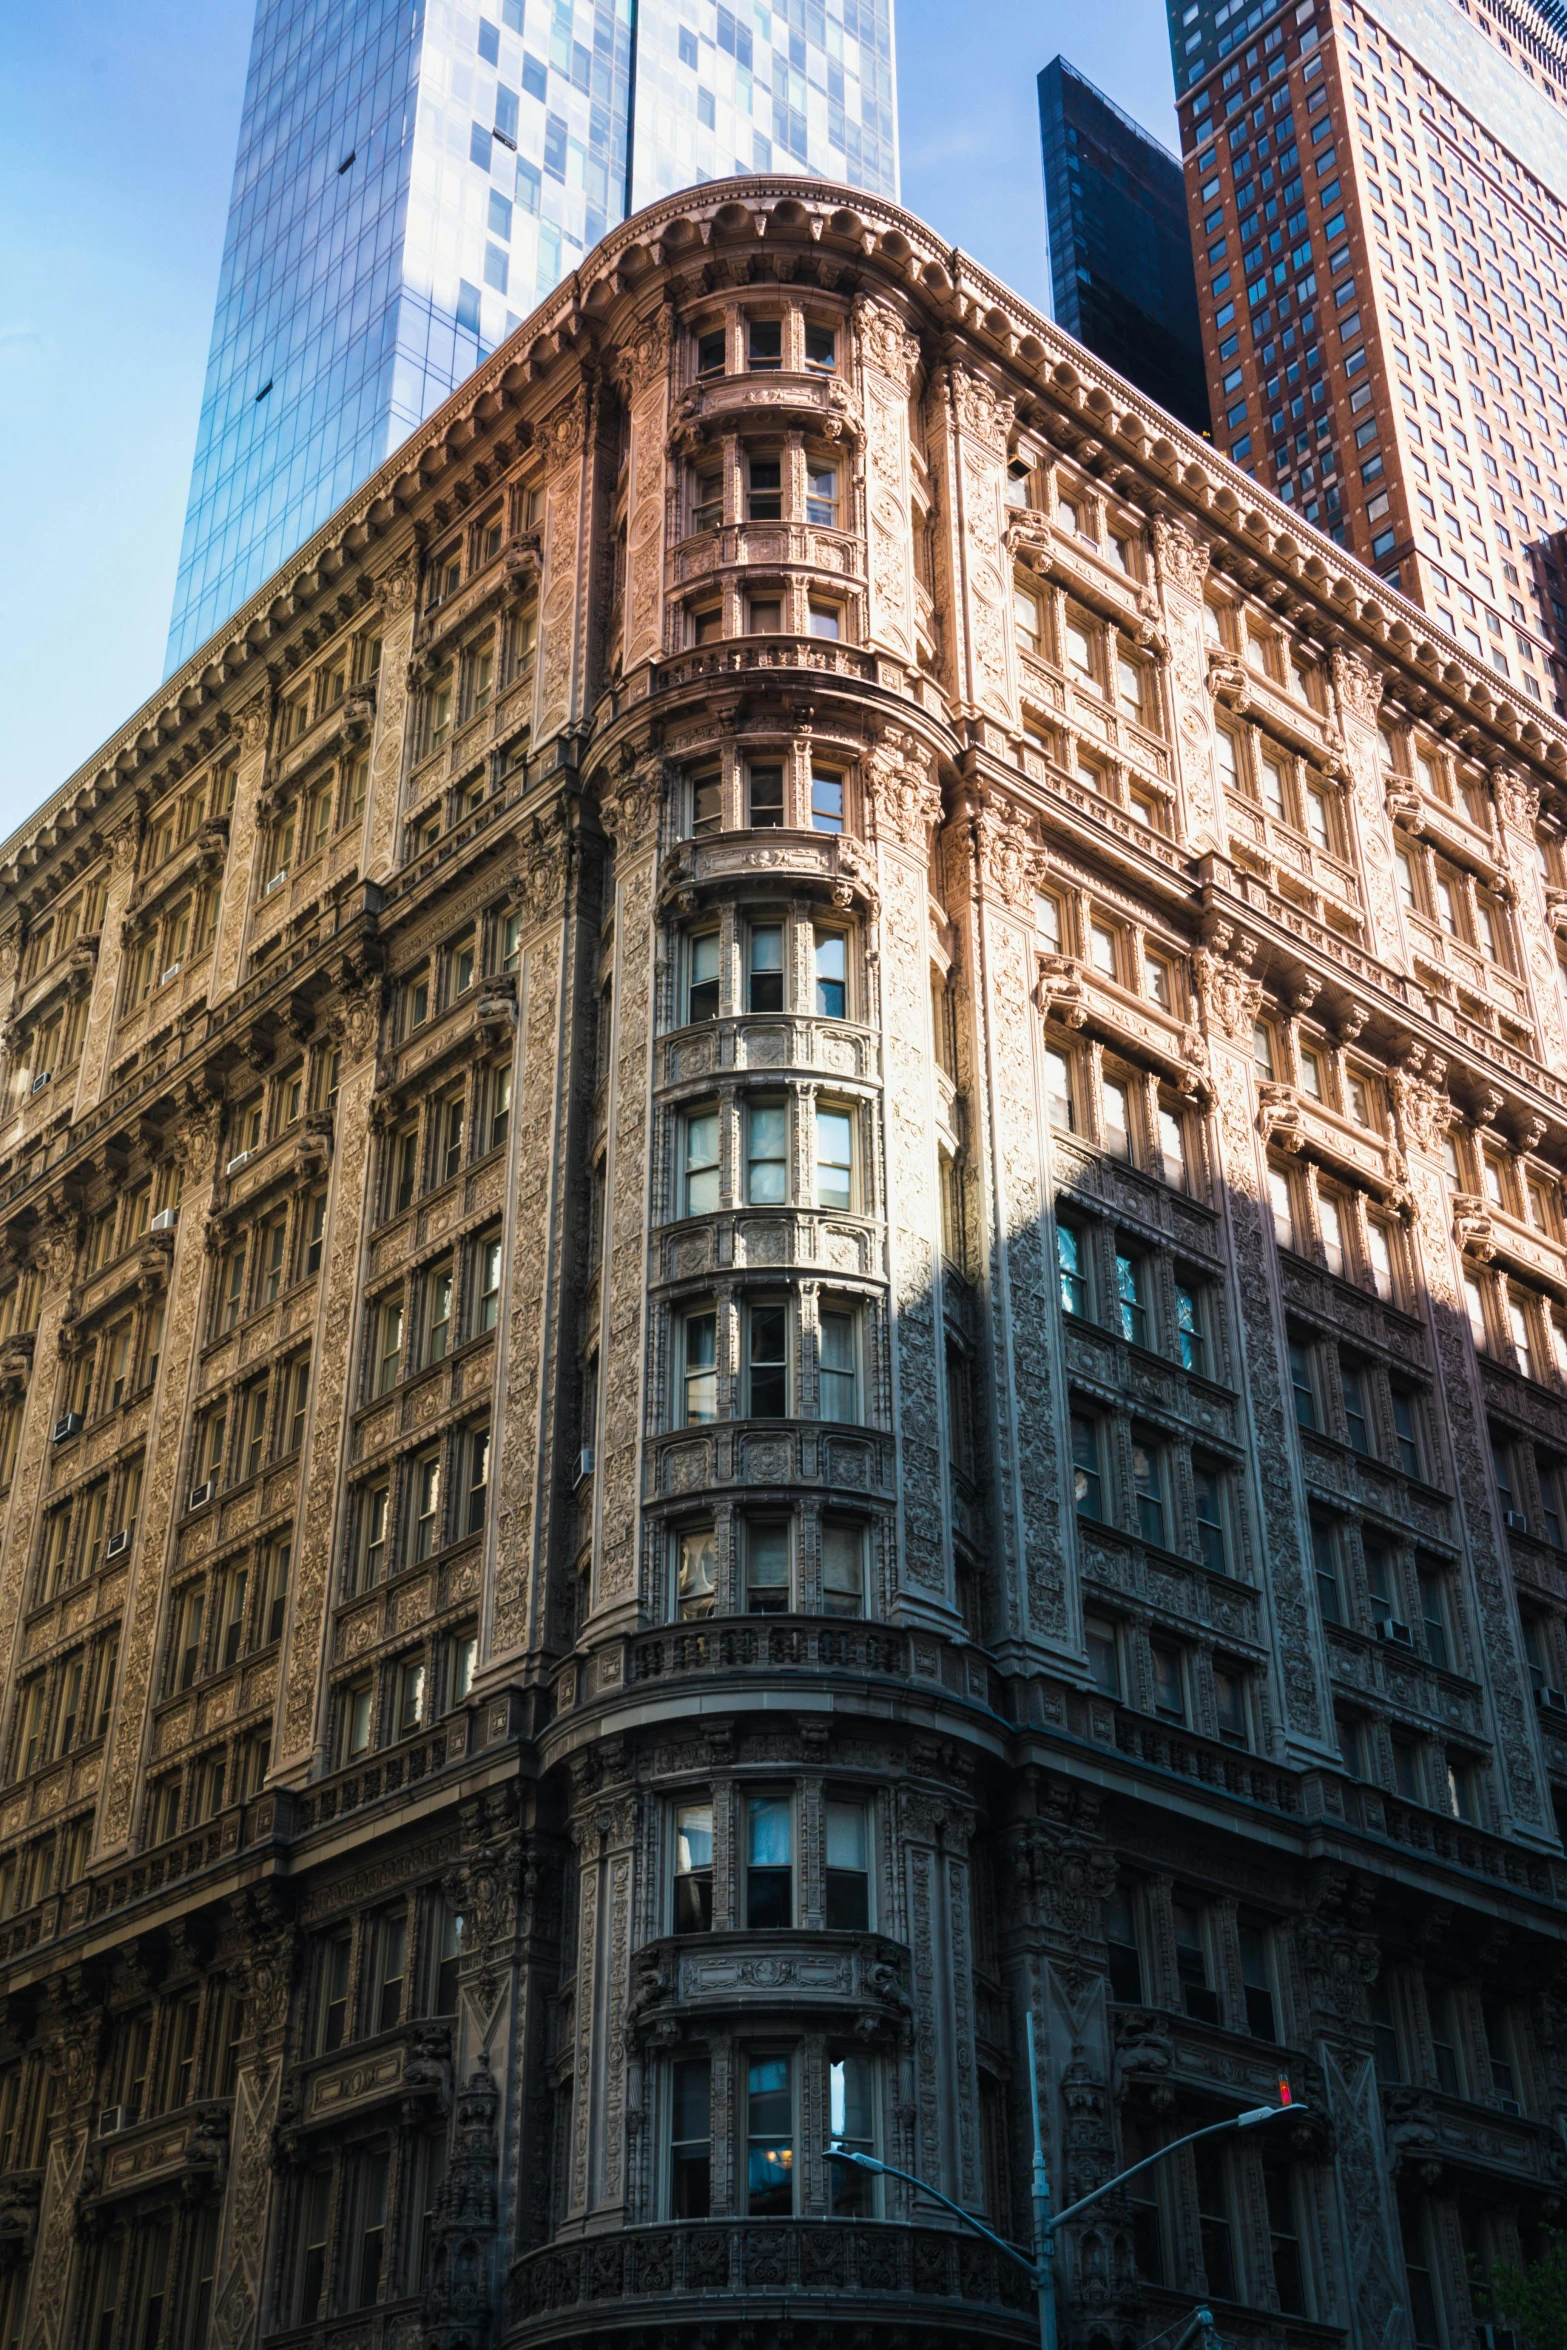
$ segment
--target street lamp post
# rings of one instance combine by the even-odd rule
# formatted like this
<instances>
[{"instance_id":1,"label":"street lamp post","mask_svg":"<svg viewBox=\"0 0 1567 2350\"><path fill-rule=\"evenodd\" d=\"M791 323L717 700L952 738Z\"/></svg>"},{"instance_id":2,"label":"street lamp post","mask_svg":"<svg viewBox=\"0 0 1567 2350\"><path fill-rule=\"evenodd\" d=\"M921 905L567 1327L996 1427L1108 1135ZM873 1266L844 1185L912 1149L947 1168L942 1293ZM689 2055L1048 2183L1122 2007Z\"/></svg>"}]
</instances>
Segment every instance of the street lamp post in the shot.
<instances>
[{"instance_id":1,"label":"street lamp post","mask_svg":"<svg viewBox=\"0 0 1567 2350\"><path fill-rule=\"evenodd\" d=\"M1099 2185L1052 2216L1040 2114L1033 2014L1026 2015L1032 2131L1032 2197L1034 2244L1032 2255L1003 2239L965 2209L917 2177L871 2156L828 2145L825 2158L850 2164L868 2172L900 2179L951 2212L956 2218L1026 2272L1038 2296L1040 2350L1057 2350L1053 2244L1057 2229L1133 2177L1186 2146L1230 2132L1260 2126L1281 2115L1302 2113L1308 2109L1290 2101L1286 2083L1280 2104L1254 2108L1181 2137ZM1183 2344L1193 2330L1200 2330L1206 2346L1213 2342L1211 2313L1201 2307L1180 2339Z\"/></svg>"}]
</instances>

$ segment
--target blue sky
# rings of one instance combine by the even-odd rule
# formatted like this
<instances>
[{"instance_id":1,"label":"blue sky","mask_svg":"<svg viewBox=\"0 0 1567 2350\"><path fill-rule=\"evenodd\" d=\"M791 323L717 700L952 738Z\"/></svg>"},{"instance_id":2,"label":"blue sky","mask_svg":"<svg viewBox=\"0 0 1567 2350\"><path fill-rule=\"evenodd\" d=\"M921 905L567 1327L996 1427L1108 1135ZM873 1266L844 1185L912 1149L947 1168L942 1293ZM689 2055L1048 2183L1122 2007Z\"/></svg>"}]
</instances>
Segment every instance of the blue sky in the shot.
<instances>
[{"instance_id":1,"label":"blue sky","mask_svg":"<svg viewBox=\"0 0 1567 2350\"><path fill-rule=\"evenodd\" d=\"M0 583L0 838L60 784L155 688L161 669L222 241L254 0L55 0L33 8L14 0L1 9L7 64L0 82L0 441L8 457ZM1091 9L1047 0L896 0L904 203L1035 303L1045 301L1044 233L1034 76L1059 50L1154 133L1174 145L1173 99L1162 0L1103 0Z\"/></svg>"}]
</instances>

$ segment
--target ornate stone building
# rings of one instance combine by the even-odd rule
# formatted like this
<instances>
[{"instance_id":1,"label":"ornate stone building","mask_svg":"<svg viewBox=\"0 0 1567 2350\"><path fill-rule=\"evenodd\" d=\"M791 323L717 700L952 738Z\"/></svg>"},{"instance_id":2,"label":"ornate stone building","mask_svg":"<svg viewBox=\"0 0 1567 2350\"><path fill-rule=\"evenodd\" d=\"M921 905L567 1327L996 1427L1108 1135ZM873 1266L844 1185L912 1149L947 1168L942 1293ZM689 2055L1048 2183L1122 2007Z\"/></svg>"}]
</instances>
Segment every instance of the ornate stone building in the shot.
<instances>
[{"instance_id":1,"label":"ornate stone building","mask_svg":"<svg viewBox=\"0 0 1567 2350\"><path fill-rule=\"evenodd\" d=\"M1023 2284L928 2206L823 2161L837 2135L1026 2233L1024 2012L1036 2014L1057 2196L1291 2080L1309 2115L1155 2171L1066 2245L1062 2339L1123 2350L1214 2299L1226 2340L1273 2350L1469 2350L1472 2264L1527 2253L1563 2206L1567 2055L1558 1805L1567 1786L1567 1024L1559 959L1567 750L1553 721L905 213L811 182L712 185L634 217L0 855L4 1710L0 1768L0 2350L1030 2342Z\"/></svg>"}]
</instances>

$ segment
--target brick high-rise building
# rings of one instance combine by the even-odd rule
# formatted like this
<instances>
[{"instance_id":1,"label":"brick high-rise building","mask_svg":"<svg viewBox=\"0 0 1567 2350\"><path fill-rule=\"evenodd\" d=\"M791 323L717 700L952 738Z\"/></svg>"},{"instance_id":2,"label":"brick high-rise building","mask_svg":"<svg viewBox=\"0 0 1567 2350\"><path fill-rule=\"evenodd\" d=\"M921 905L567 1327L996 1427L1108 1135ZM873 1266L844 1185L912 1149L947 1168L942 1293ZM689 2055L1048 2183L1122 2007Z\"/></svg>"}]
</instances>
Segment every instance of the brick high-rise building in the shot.
<instances>
[{"instance_id":1,"label":"brick high-rise building","mask_svg":"<svg viewBox=\"0 0 1567 2350\"><path fill-rule=\"evenodd\" d=\"M1567 99L1567 41L1550 13L1519 0L1298 0L1277 8L1231 0L1168 0L1215 439L1308 522L1353 550L1533 702L1567 708Z\"/></svg>"},{"instance_id":2,"label":"brick high-rise building","mask_svg":"<svg viewBox=\"0 0 1567 2350\"><path fill-rule=\"evenodd\" d=\"M929 2202L826 2161L829 2136L915 2171L1014 2238L1028 2228L1026 2016L1033 2014L1057 2198L1292 2082L1308 2113L1174 2158L1063 2238L1060 2320L1070 2350L1164 2335L1203 2297L1248 2350L1458 2350L1473 2334L1471 2263L1529 2255L1560 2206L1567 2075L1559 1808L1567 1799L1567 1013L1558 958L1567 743L1548 714L905 212L811 180L724 181L633 216L0 853L0 2341L33 2350L532 2350L742 2342L1023 2349L1038 2338L1026 2281Z\"/></svg>"}]
</instances>

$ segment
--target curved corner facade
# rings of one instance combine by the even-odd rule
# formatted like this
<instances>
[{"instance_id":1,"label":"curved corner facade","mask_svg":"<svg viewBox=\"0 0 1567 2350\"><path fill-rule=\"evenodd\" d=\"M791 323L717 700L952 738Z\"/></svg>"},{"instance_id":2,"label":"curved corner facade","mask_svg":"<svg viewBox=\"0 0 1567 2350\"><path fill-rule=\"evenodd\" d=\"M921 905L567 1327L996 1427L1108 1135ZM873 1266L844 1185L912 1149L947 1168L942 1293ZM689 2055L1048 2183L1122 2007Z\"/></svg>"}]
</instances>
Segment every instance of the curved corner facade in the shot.
<instances>
[{"instance_id":1,"label":"curved corner facade","mask_svg":"<svg viewBox=\"0 0 1567 2350\"><path fill-rule=\"evenodd\" d=\"M816 182L747 179L635 215L0 854L0 1655L0 2340L36 2350L787 2343L1029 2344L1027 2282L924 2198L825 2161L834 2140L916 2173L1014 2240L1028 2233L1026 2018L1032 2013L1057 2202L1291 2080L1301 2118L1162 2165L1064 2236L1062 2342L1122 2350L1213 2304L1225 2340L1278 2350L1467 2350L1484 2315L1473 2266L1531 2256L1562 2195L1561 1802L1567 1795L1567 1009L1559 960L1567 747L1554 722L904 212Z\"/></svg>"}]
</instances>

